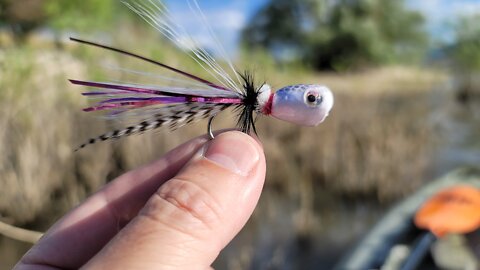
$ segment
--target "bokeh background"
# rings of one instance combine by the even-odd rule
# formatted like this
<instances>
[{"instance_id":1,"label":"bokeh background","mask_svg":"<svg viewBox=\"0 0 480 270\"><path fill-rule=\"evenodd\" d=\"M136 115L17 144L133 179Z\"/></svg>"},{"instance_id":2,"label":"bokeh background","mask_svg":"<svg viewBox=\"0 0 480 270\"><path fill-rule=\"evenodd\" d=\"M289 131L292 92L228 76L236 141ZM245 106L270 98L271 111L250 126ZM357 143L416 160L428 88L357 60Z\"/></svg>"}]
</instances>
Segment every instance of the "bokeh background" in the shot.
<instances>
[{"instance_id":1,"label":"bokeh background","mask_svg":"<svg viewBox=\"0 0 480 270\"><path fill-rule=\"evenodd\" d=\"M275 89L295 83L318 83L328 85L335 93L335 107L324 124L314 128L302 128L264 117L258 120L257 129L265 148L268 164L266 185L255 213L244 229L219 257L215 265L218 269L318 269L319 264L328 269L373 226L390 207L433 179L459 166L476 165L480 162L480 51L480 1L414 0L278 0L240 1L198 0L209 22L238 68L253 70L258 82L267 81ZM206 131L206 121L172 132L166 130L95 145L75 153L73 149L86 139L121 125L81 111L90 101L79 95L85 88L69 85L67 78L91 80L133 80L155 83L155 75L171 75L153 66L115 54L69 42L68 36L85 38L130 50L208 78L208 74L117 0L0 0L0 221L31 230L44 231L70 209L107 182L127 171L157 158L177 145ZM174 16L207 51L215 41L187 14L188 6L184 1L165 1ZM31 245L0 236L0 269L9 269ZM214 125L219 128L232 127L234 120L230 113L225 113ZM139 76L114 67L150 72L152 76Z\"/></svg>"}]
</instances>

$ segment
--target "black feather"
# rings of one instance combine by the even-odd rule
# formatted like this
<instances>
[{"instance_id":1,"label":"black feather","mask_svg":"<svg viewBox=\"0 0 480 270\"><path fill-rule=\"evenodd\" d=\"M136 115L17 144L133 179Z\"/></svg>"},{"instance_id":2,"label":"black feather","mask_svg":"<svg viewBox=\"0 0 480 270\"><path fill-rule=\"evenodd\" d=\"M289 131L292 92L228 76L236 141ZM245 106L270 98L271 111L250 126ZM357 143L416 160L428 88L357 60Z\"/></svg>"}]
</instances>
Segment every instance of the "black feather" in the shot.
<instances>
[{"instance_id":1,"label":"black feather","mask_svg":"<svg viewBox=\"0 0 480 270\"><path fill-rule=\"evenodd\" d=\"M238 105L236 109L239 110L238 118L237 123L237 127L243 132L249 134L252 129L256 135L257 133L255 125L255 119L254 115L256 110L257 112L258 102L259 88L256 87L254 79L252 73L247 71L243 74L239 74L243 80L242 104Z\"/></svg>"}]
</instances>

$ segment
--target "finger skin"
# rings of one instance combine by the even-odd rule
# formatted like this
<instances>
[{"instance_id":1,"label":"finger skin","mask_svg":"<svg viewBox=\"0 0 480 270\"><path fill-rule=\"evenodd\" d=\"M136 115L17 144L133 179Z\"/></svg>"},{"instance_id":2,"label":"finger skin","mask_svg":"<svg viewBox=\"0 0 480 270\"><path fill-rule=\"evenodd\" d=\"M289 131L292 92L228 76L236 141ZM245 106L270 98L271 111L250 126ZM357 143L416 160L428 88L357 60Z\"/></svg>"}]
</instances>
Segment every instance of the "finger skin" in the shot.
<instances>
[{"instance_id":1,"label":"finger skin","mask_svg":"<svg viewBox=\"0 0 480 270\"><path fill-rule=\"evenodd\" d=\"M15 269L37 269L78 268L87 262L91 258L134 217L135 217L146 202L164 182L174 176L208 139L204 136L194 139L172 150L162 158L147 165L127 173L119 177L94 194L51 227L35 246L26 254L16 266Z\"/></svg>"},{"instance_id":2,"label":"finger skin","mask_svg":"<svg viewBox=\"0 0 480 270\"><path fill-rule=\"evenodd\" d=\"M262 148L253 138L240 132L227 132L218 136L201 151L195 155L179 173L159 188L136 217L85 266L90 269L154 269L208 269L219 253L244 225L252 213L261 193L265 177L265 160ZM225 159L225 155L235 155L236 159Z\"/></svg>"},{"instance_id":3,"label":"finger skin","mask_svg":"<svg viewBox=\"0 0 480 270\"><path fill-rule=\"evenodd\" d=\"M162 184L177 173L192 156L207 140L203 138L197 138L171 151L163 158L143 167L125 174L110 183L79 206L55 224L37 244L20 261L15 269L42 269L79 268L100 250L115 236L130 219L136 216L147 200ZM231 211L236 211L238 207L246 211L237 211L237 217L226 214L227 221L221 221L226 225L210 231L215 231L213 238L218 241L211 241L207 244L198 245L199 241L189 249L183 247L203 234L188 236L188 230L186 236L179 237L177 228L171 222L168 230L164 230L165 241L163 247L154 242L154 257L158 255L158 250L164 250L161 256L171 259L164 261L164 265L175 265L175 258L182 262L193 254L186 251L191 250L196 251L196 259L190 262L199 262L203 260L205 265L209 265L221 249L245 223L257 202L264 181L265 167L263 152L257 143L260 152L259 169L249 175L255 184L244 186L243 191L248 194L242 202L238 192L233 196L226 197L238 198L234 206L226 207ZM149 217L156 216L148 213L158 213L158 207L150 207L155 211L148 211L146 206L137 219L142 220L154 219ZM196 166L201 166L194 173L205 171L206 176L210 170L211 161L201 161ZM167 187L179 185L166 185L160 196L154 195L150 201L155 201L155 197L164 198L166 194L175 194L174 189ZM181 182L182 177L191 178L184 170L185 176L178 175L172 183ZM167 221L172 213L179 209L174 207L172 211L165 213ZM151 227L135 225L141 228L140 233L145 232L145 228ZM170 200L176 197L172 195L169 202L182 202L182 200ZM169 237L174 235L168 233L172 230L177 233L176 237ZM164 248L167 246L174 247L180 243L181 248ZM204 211L200 208L197 212L210 213L214 211ZM218 170L218 164L214 164L212 171ZM202 255L206 247L212 247L209 251ZM179 239L170 244L166 240ZM193 203L184 202L183 207ZM149 223L131 222L140 225ZM137 247L128 243L124 246ZM95 258L101 258L104 251ZM130 254L131 250L126 249L126 254ZM179 188L180 191L192 188ZM177 194L189 194L184 192L177 192ZM156 238L162 241L162 236ZM230 178L235 180L237 175ZM149 245L140 245L144 248ZM135 255L128 258L137 258ZM194 230L200 232L203 230Z\"/></svg>"}]
</instances>

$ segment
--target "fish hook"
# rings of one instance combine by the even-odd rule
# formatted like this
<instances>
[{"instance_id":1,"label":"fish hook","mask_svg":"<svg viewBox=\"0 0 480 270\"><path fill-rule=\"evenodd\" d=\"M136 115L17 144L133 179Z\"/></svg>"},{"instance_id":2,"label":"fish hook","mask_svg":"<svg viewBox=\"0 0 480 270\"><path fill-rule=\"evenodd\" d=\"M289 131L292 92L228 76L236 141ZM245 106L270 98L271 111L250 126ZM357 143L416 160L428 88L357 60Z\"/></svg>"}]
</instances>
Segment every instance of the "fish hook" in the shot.
<instances>
[{"instance_id":1,"label":"fish hook","mask_svg":"<svg viewBox=\"0 0 480 270\"><path fill-rule=\"evenodd\" d=\"M212 131L212 124L214 117L215 119L216 114L215 114L209 118L207 130L208 135L210 140L213 140L215 137Z\"/></svg>"}]
</instances>

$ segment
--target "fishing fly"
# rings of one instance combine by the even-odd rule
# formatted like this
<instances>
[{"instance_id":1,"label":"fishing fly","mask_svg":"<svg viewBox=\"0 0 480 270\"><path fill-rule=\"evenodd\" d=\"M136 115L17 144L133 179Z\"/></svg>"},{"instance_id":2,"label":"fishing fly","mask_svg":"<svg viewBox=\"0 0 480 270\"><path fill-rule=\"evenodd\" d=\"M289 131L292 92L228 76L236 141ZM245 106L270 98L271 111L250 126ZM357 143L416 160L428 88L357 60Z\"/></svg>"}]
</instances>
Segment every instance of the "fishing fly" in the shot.
<instances>
[{"instance_id":1,"label":"fishing fly","mask_svg":"<svg viewBox=\"0 0 480 270\"><path fill-rule=\"evenodd\" d=\"M90 139L79 146L77 150L94 143L128 136L167 126L172 130L208 117L208 135L213 140L212 123L214 116L231 107L238 113L237 128L246 133L256 132L255 121L258 115L272 116L278 119L304 126L316 126L325 120L334 103L333 93L326 86L314 84L297 84L284 87L274 92L268 84L256 85L252 74L248 72L239 73L233 65L221 44L216 38L197 2L193 0L188 0L189 7L207 29L210 36L215 42L215 49L227 64L233 76L226 72L217 59L198 44L186 30L174 21L166 6L159 0L132 1L123 2L127 7L138 15L191 57L216 80L211 81L171 66L131 52L105 45L71 37L72 41L108 50L145 61L184 77L186 80L163 77L170 85L142 85L131 83L96 82L70 79L71 83L96 89L81 94L91 97L102 98L99 102L83 110L87 112L96 111L107 111L107 117L115 118L119 116L127 117L131 115L142 118L138 124L115 130Z\"/></svg>"}]
</instances>

